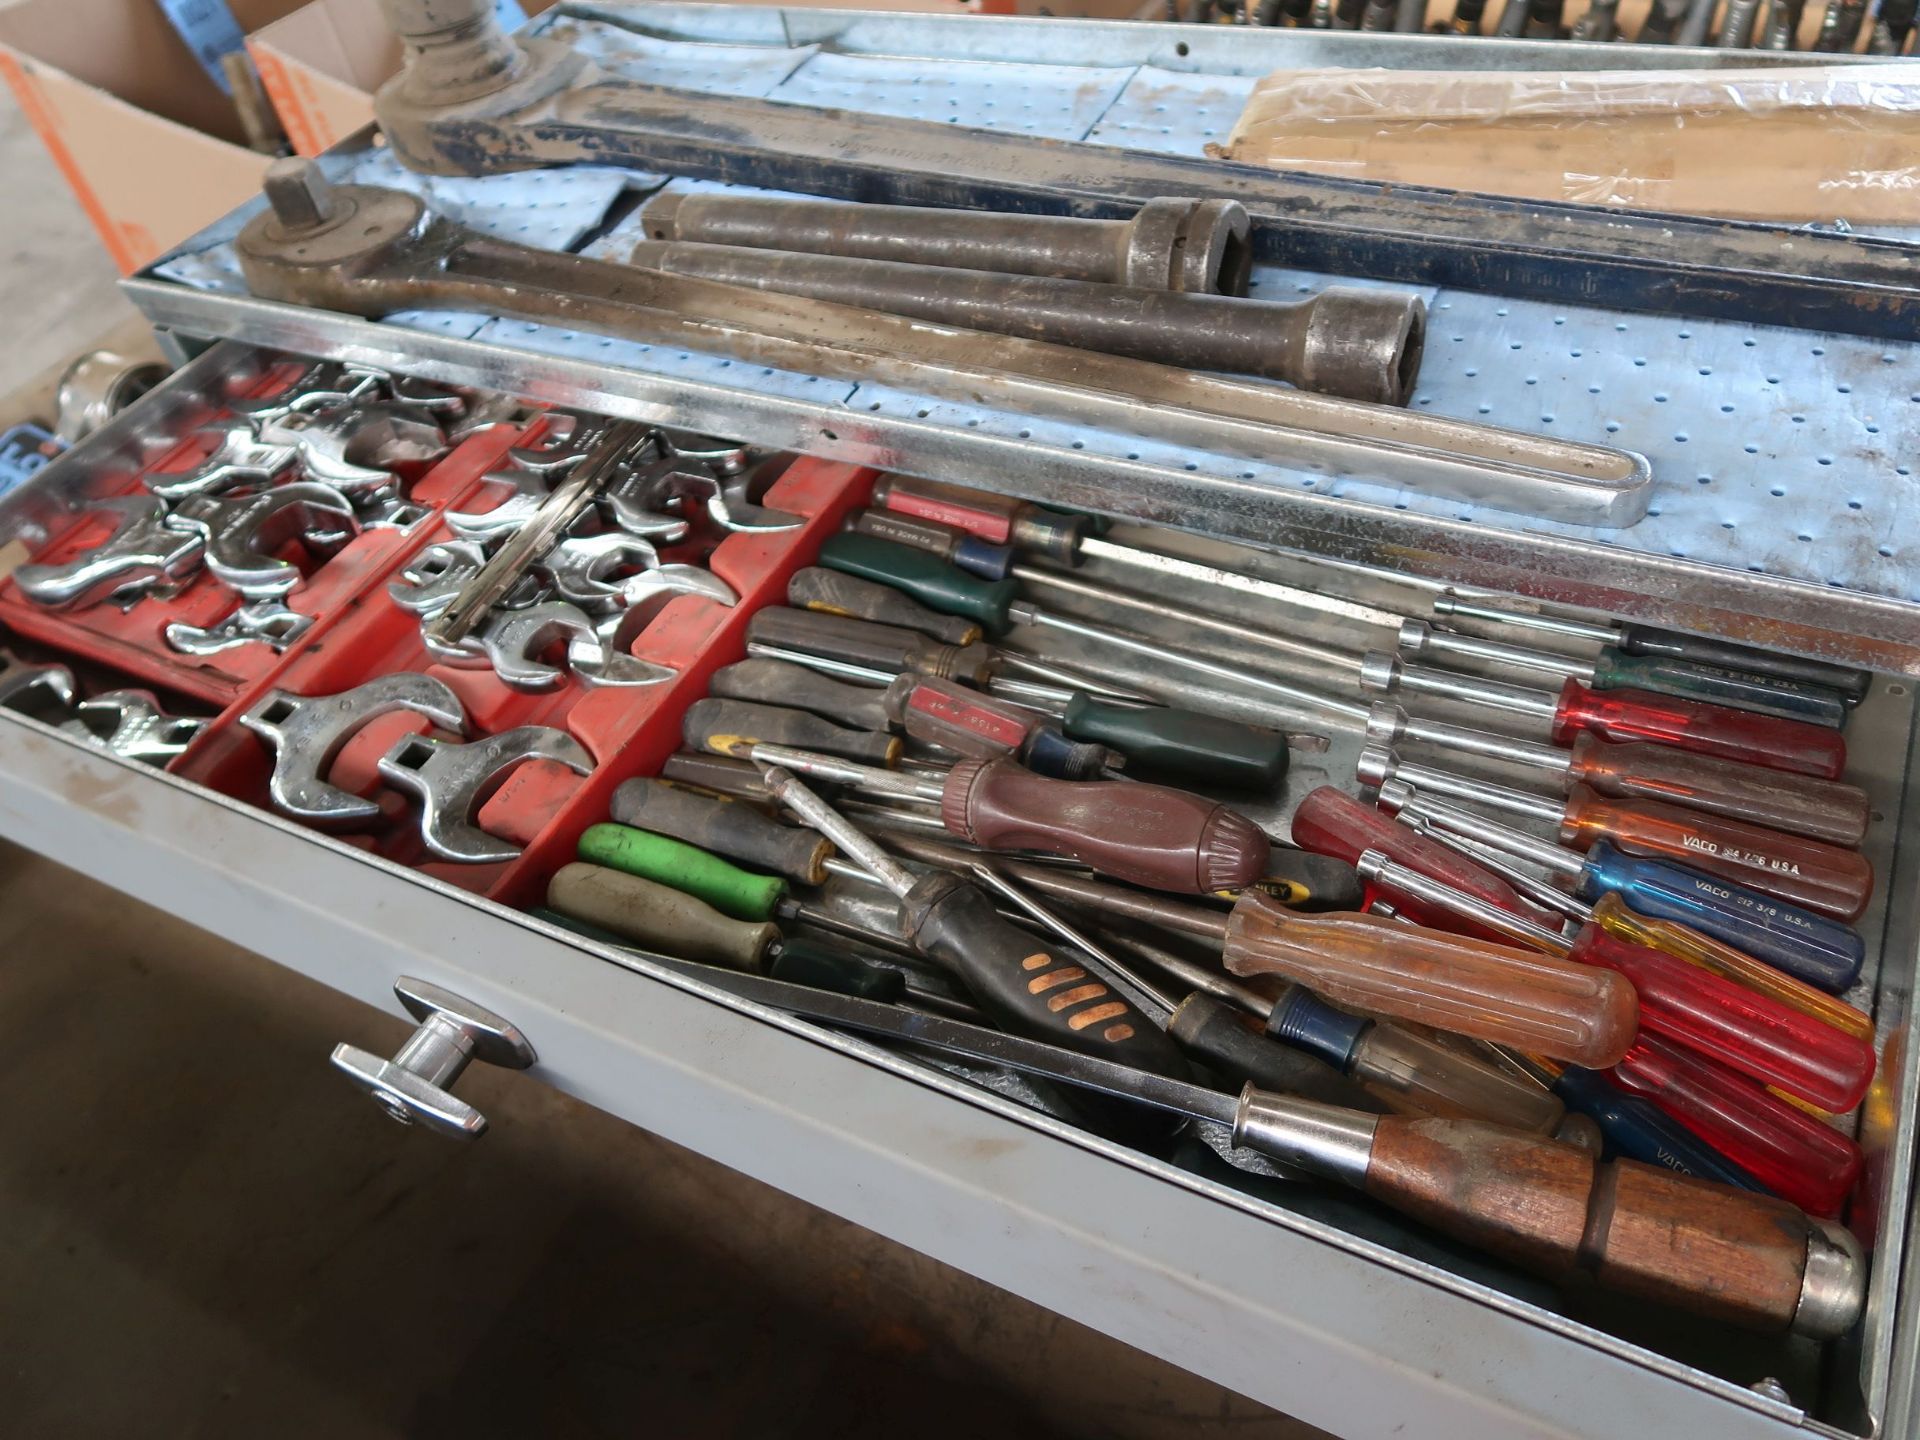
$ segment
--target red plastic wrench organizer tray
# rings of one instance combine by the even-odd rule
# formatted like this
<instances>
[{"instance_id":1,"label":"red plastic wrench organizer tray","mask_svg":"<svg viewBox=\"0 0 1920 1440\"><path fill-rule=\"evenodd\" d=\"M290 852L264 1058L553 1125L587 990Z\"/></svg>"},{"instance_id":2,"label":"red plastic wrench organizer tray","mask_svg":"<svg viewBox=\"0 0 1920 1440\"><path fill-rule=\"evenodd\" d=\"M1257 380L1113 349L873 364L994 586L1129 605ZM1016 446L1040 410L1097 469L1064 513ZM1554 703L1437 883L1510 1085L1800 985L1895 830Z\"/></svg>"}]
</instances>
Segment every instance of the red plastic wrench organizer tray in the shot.
<instances>
[{"instance_id":1,"label":"red plastic wrench organizer tray","mask_svg":"<svg viewBox=\"0 0 1920 1440\"><path fill-rule=\"evenodd\" d=\"M243 644L200 657L174 651L165 640L165 628L176 621L203 628L221 621L242 603L241 597L201 570L172 596L147 595L126 610L106 602L75 610L54 610L27 599L10 577L0 584L0 622L11 632L215 708L230 705L279 674L304 645L316 643L356 597L431 540L436 525L428 518L405 530L380 528L363 531L316 568L285 599L289 608L315 618L303 637L284 654L263 643ZM483 475L498 464L509 447L537 434L537 423L524 429L499 427L475 434L422 473L409 476L408 499L436 514L461 505L480 488ZM141 494L145 474L181 474L194 468L214 445L206 435L184 436L143 471L133 473L111 494ZM107 523L84 514L30 559L57 564L93 546L109 532ZM308 367L306 362L277 364L235 396L264 399L284 389ZM210 413L201 424L215 424L234 415L229 411ZM298 559L296 546L284 558Z\"/></svg>"},{"instance_id":2,"label":"red plastic wrench organizer tray","mask_svg":"<svg viewBox=\"0 0 1920 1440\"><path fill-rule=\"evenodd\" d=\"M744 656L747 621L761 606L784 603L788 580L867 498L878 472L801 457L767 490L763 504L803 517L802 526L780 532L730 535L715 548L706 564L740 596L734 607L700 596L676 596L642 632L632 653L677 671L673 679L649 686L588 688L572 681L549 693L529 694L507 687L490 671L437 666L421 645L418 617L391 602L386 583L404 564L404 555L362 588L328 630L297 650L273 684L299 695L332 695L393 671L420 670L448 684L467 709L469 739L527 724L567 729L592 755L597 766L588 778L543 760L524 762L477 812L480 828L526 847L518 860L468 866L439 861L422 850L410 797L380 784L375 765L398 738L429 728L423 717L401 714L368 725L346 746L327 774L331 784L377 799L394 823L343 839L453 884L519 906L538 903L551 872L572 859L580 833L606 816L612 790L627 779L654 773L679 745L683 711L706 692L712 671ZM234 718L244 706L233 706L174 768L181 775L267 809L270 751ZM420 547L447 536L437 521Z\"/></svg>"}]
</instances>

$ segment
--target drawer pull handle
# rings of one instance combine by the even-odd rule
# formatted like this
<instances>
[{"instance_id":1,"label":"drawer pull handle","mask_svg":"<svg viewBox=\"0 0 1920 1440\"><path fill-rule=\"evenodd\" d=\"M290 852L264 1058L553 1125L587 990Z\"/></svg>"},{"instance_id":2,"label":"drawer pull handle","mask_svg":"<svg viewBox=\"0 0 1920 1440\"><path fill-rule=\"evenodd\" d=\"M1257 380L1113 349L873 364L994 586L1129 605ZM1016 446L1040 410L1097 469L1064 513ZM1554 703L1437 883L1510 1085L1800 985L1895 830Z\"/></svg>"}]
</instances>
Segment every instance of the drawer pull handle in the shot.
<instances>
[{"instance_id":1,"label":"drawer pull handle","mask_svg":"<svg viewBox=\"0 0 1920 1440\"><path fill-rule=\"evenodd\" d=\"M537 1057L524 1035L502 1017L428 982L404 976L393 987L405 1007L421 1024L390 1061L346 1043L334 1047L331 1063L367 1092L394 1120L406 1125L418 1124L456 1138L476 1138L488 1128L485 1116L453 1095L450 1088L473 1059L508 1068L527 1069Z\"/></svg>"}]
</instances>

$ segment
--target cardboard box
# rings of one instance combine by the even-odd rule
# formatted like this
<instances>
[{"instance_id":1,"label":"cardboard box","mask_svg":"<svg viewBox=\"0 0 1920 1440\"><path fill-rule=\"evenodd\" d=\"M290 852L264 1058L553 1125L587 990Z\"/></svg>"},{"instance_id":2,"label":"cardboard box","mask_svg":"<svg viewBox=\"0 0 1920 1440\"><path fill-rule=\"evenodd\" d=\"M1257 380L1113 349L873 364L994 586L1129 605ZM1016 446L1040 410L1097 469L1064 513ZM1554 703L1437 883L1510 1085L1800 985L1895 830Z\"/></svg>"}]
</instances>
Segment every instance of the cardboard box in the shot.
<instances>
[{"instance_id":1,"label":"cardboard box","mask_svg":"<svg viewBox=\"0 0 1920 1440\"><path fill-rule=\"evenodd\" d=\"M0 71L69 183L122 274L131 272L257 193L268 158L246 148L236 112L151 0L26 0L0 12ZM292 0L232 0L232 9L243 29L266 24L292 9Z\"/></svg>"}]
</instances>

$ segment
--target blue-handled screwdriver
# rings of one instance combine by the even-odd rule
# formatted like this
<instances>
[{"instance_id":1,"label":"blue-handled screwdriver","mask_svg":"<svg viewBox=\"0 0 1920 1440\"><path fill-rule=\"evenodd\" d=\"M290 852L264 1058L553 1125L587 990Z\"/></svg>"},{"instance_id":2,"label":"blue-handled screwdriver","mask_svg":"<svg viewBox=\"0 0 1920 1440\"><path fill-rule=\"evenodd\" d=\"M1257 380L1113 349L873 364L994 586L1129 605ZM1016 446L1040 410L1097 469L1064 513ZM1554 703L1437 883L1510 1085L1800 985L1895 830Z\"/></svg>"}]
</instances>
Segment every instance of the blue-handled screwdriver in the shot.
<instances>
[{"instance_id":1,"label":"blue-handled screwdriver","mask_svg":"<svg viewBox=\"0 0 1920 1440\"><path fill-rule=\"evenodd\" d=\"M1865 942L1847 925L1678 864L1627 856L1603 840L1582 855L1428 795L1396 780L1380 789L1380 807L1392 814L1409 805L1438 827L1546 868L1563 887L1589 901L1614 891L1634 910L1646 916L1684 923L1832 994L1842 992L1855 982L1865 958Z\"/></svg>"}]
</instances>

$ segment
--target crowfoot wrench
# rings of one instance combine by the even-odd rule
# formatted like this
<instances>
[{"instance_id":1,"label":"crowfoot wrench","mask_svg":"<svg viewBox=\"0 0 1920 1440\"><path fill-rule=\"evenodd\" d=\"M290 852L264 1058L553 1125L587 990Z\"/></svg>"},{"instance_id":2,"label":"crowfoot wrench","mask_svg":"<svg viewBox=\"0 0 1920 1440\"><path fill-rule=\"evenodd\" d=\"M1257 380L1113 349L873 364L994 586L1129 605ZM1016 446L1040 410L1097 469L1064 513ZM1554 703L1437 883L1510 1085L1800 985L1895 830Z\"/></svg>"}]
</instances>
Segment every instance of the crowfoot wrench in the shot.
<instances>
[{"instance_id":1,"label":"crowfoot wrench","mask_svg":"<svg viewBox=\"0 0 1920 1440\"><path fill-rule=\"evenodd\" d=\"M279 598L244 602L224 619L209 627L192 626L178 621L169 623L162 632L169 647L182 654L209 655L242 645L256 643L266 644L276 653L282 653L300 638L313 623L315 617L291 610Z\"/></svg>"},{"instance_id":2,"label":"crowfoot wrench","mask_svg":"<svg viewBox=\"0 0 1920 1440\"><path fill-rule=\"evenodd\" d=\"M270 801L278 811L318 826L343 828L370 823L381 816L380 805L329 783L323 778L344 745L368 722L391 713L410 710L450 733L464 733L465 712L456 694L440 680L414 672L396 672L335 695L308 697L277 689L268 692L239 717L240 723L257 734L275 755L269 786Z\"/></svg>"},{"instance_id":3,"label":"crowfoot wrench","mask_svg":"<svg viewBox=\"0 0 1920 1440\"><path fill-rule=\"evenodd\" d=\"M98 501L91 509L115 516L114 532L99 544L61 564L23 564L12 573L22 592L37 603L56 608L87 605L123 590L152 590L186 577L200 565L205 548L205 537L169 526L165 503L151 495L114 496Z\"/></svg>"},{"instance_id":4,"label":"crowfoot wrench","mask_svg":"<svg viewBox=\"0 0 1920 1440\"><path fill-rule=\"evenodd\" d=\"M389 379L387 372L375 368L334 361L321 361L312 365L282 390L269 397L232 399L229 403L234 412L261 423L298 412L348 406L377 392Z\"/></svg>"},{"instance_id":5,"label":"crowfoot wrench","mask_svg":"<svg viewBox=\"0 0 1920 1440\"><path fill-rule=\"evenodd\" d=\"M302 581L301 570L274 553L294 539L323 550L341 536L357 534L361 524L349 498L333 487L313 481L296 481L251 496L217 498L201 496L184 501L166 520L171 529L195 533L204 543L207 569L225 585L248 598L263 599L286 595Z\"/></svg>"},{"instance_id":6,"label":"crowfoot wrench","mask_svg":"<svg viewBox=\"0 0 1920 1440\"><path fill-rule=\"evenodd\" d=\"M357 438L359 406L343 411L294 411L262 421L257 430L263 442L294 447L307 477L346 492L385 490L393 485L393 477L387 469L361 464L347 458L347 452ZM441 437L437 427L433 427L434 438Z\"/></svg>"},{"instance_id":7,"label":"crowfoot wrench","mask_svg":"<svg viewBox=\"0 0 1920 1440\"><path fill-rule=\"evenodd\" d=\"M63 723L60 728L83 737L120 757L162 766L185 750L209 722L204 718L172 716L163 711L154 693L144 689L122 689L106 692L78 703L76 717Z\"/></svg>"},{"instance_id":8,"label":"crowfoot wrench","mask_svg":"<svg viewBox=\"0 0 1920 1440\"><path fill-rule=\"evenodd\" d=\"M522 849L486 833L473 823L473 813L517 766L530 759L558 762L585 777L595 768L591 754L566 731L540 726L525 726L467 743L446 743L421 735L404 736L378 762L379 773L390 786L414 794L421 802L421 837L428 852L440 859L462 863L491 863L515 859Z\"/></svg>"},{"instance_id":9,"label":"crowfoot wrench","mask_svg":"<svg viewBox=\"0 0 1920 1440\"><path fill-rule=\"evenodd\" d=\"M388 583L389 598L401 608L430 619L447 608L464 584L486 563L487 553L478 540L456 539L427 546L402 569L399 578ZM509 610L522 609L539 602L545 591L537 577L529 573L499 603L497 608Z\"/></svg>"},{"instance_id":10,"label":"crowfoot wrench","mask_svg":"<svg viewBox=\"0 0 1920 1440\"><path fill-rule=\"evenodd\" d=\"M296 463L300 451L293 445L268 443L260 439L251 424L242 421L207 427L200 433L219 436L219 444L194 469L177 474L150 474L145 477L146 489L165 500L175 501L196 495L215 495L241 488L268 484Z\"/></svg>"}]
</instances>

